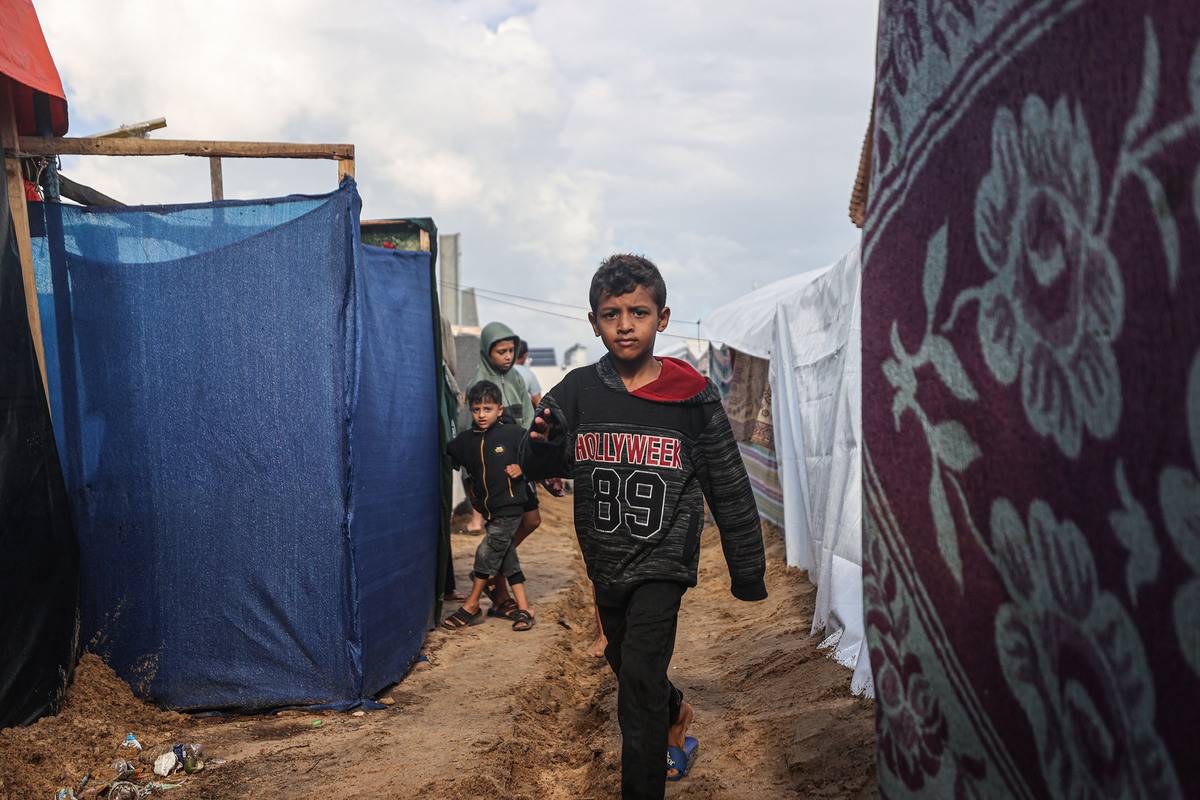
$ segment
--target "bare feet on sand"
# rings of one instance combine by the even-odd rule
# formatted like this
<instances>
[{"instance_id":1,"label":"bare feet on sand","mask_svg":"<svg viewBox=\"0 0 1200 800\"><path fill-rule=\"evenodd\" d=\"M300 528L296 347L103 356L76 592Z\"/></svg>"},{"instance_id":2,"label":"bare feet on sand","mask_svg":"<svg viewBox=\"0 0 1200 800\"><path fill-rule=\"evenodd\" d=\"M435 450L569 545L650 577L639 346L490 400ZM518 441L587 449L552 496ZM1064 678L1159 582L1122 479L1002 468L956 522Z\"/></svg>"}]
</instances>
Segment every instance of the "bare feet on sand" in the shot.
<instances>
[{"instance_id":1,"label":"bare feet on sand","mask_svg":"<svg viewBox=\"0 0 1200 800\"><path fill-rule=\"evenodd\" d=\"M692 723L694 716L694 711L690 703L684 702L681 706L679 716L669 729L668 734L668 746L673 746L683 749L685 745L685 739L687 731ZM667 770L668 777L675 777L678 771L672 768Z\"/></svg>"}]
</instances>

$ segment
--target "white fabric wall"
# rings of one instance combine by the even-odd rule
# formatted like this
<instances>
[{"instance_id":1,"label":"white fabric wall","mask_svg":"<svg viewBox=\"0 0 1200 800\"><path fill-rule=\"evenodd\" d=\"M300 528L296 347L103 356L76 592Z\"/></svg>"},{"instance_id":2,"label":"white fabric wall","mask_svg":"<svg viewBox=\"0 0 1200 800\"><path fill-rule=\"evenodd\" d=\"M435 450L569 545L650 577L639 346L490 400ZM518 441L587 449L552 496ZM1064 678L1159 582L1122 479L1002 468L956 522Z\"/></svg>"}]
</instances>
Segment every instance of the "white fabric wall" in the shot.
<instances>
[{"instance_id":1,"label":"white fabric wall","mask_svg":"<svg viewBox=\"0 0 1200 800\"><path fill-rule=\"evenodd\" d=\"M856 692L869 691L870 674L864 634L862 589L861 400L861 264L857 245L797 296L779 303L776 309L771 358L771 374L775 444L784 496L787 563L805 569L818 589L812 632L825 631L827 644L838 662L857 671L851 688Z\"/></svg>"},{"instance_id":2,"label":"white fabric wall","mask_svg":"<svg viewBox=\"0 0 1200 800\"><path fill-rule=\"evenodd\" d=\"M864 633L862 589L861 392L861 250L857 244L833 265L773 283L714 311L702 325L705 335L739 350L770 359L775 448L784 500L786 558L789 565L805 569L818 591L811 631L826 633L825 645L838 662L854 670L852 692L874 695Z\"/></svg>"}]
</instances>

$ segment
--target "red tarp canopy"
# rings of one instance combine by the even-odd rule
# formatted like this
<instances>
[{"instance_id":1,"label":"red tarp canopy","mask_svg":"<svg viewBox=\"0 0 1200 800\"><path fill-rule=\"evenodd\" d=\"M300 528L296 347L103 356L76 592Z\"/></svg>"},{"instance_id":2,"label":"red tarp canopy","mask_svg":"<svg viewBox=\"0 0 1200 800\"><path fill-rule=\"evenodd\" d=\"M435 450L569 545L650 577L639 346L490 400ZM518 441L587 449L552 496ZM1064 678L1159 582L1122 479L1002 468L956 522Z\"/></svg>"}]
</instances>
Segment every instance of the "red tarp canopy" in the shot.
<instances>
[{"instance_id":1,"label":"red tarp canopy","mask_svg":"<svg viewBox=\"0 0 1200 800\"><path fill-rule=\"evenodd\" d=\"M13 96L19 132L23 135L37 135L33 103L34 91L44 92L49 98L51 125L54 136L63 136L68 130L67 104L59 75L46 43L32 0L0 0L0 73L13 79Z\"/></svg>"}]
</instances>

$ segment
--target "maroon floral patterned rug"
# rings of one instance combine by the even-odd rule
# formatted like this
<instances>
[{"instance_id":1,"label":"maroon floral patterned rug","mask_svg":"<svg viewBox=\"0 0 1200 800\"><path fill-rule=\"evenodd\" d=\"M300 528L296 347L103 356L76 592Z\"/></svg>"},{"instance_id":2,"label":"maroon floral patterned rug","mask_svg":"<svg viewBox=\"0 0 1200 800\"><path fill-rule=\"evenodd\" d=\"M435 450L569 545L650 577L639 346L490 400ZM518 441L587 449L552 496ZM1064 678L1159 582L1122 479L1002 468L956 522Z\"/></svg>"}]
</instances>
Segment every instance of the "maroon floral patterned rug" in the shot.
<instances>
[{"instance_id":1,"label":"maroon floral patterned rug","mask_svg":"<svg viewBox=\"0 0 1200 800\"><path fill-rule=\"evenodd\" d=\"M1194 0L882 0L880 14L872 183L863 246L864 572L868 634L876 689L880 788L886 797L1200 797L1200 252L1200 13Z\"/></svg>"}]
</instances>

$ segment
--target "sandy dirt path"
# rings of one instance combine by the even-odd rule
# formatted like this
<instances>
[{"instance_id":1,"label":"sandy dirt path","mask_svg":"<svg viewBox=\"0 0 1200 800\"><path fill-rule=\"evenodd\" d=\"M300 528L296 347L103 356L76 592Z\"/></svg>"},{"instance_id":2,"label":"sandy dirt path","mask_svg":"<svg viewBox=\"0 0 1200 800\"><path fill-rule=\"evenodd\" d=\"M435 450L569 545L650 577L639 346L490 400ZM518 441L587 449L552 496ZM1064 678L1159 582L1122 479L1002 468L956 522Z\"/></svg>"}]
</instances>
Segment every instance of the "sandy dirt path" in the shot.
<instances>
[{"instance_id":1,"label":"sandy dirt path","mask_svg":"<svg viewBox=\"0 0 1200 800\"><path fill-rule=\"evenodd\" d=\"M26 728L0 731L0 798L52 797L56 787L76 784L87 770L95 773L92 789L107 780L115 745L128 729L139 733L150 754L176 741L202 741L216 763L165 796L180 798L458 797L479 794L508 798L605 798L618 796L619 740L615 718L615 682L604 663L586 654L593 635L589 591L570 524L570 498L543 503L543 527L520 548L538 623L531 632L517 633L499 619L457 633L431 632L425 651L429 659L380 697L395 701L388 709L361 714L287 712L271 715L199 718L159 711L139 702L93 656L86 660L62 714ZM697 710L692 734L701 739L701 757L690 777L669 787L668 797L718 798L871 797L875 791L871 703L849 696L850 673L816 651L816 640L807 636L815 592L799 572L782 567L782 546L769 533L768 601L746 604L732 599L715 530L704 537L700 586L685 595L672 675ZM454 535L457 575L466 576L477 538Z\"/></svg>"},{"instance_id":2,"label":"sandy dirt path","mask_svg":"<svg viewBox=\"0 0 1200 800\"><path fill-rule=\"evenodd\" d=\"M433 783L471 771L480 754L503 739L511 726L511 699L529 675L537 674L540 655L552 648L564 629L554 624L552 610L575 578L576 547L573 537L564 534L570 519L570 506L562 503L546 509L544 526L521 549L522 566L529 576L527 587L538 621L530 632L513 632L510 623L496 618L458 632L432 631L423 651L429 661L418 665L402 682L381 696L396 700L393 707L356 717L343 713L301 714L235 723L244 727L231 735L226 724L216 723L200 737L228 759L209 786L194 797L262 797L284 788L288 797L412 797ZM452 545L460 587L465 589L478 536L454 535ZM320 728L309 727L315 718L323 720ZM457 606L448 602L447 613Z\"/></svg>"},{"instance_id":3,"label":"sandy dirt path","mask_svg":"<svg viewBox=\"0 0 1200 800\"><path fill-rule=\"evenodd\" d=\"M851 673L817 651L818 639L807 636L817 592L800 571L784 567L782 541L777 531L767 532L769 599L760 603L744 603L733 599L716 529L708 528L703 537L699 586L684 596L671 675L697 713L690 733L701 740L701 755L691 775L680 783L668 784L667 798L866 798L875 796L873 704L849 694ZM561 632L538 661L540 668L513 700L513 732L488 745L472 774L428 786L421 797L437 798L470 795L559 800L619 797L620 738L616 722L616 685L607 665L586 655L592 638L588 585L577 559L575 582L552 608Z\"/></svg>"}]
</instances>

